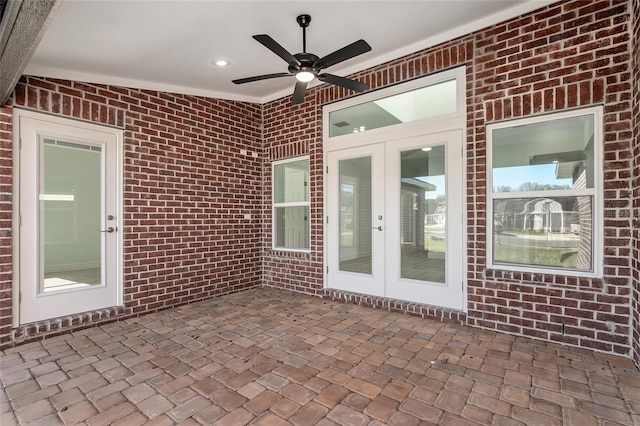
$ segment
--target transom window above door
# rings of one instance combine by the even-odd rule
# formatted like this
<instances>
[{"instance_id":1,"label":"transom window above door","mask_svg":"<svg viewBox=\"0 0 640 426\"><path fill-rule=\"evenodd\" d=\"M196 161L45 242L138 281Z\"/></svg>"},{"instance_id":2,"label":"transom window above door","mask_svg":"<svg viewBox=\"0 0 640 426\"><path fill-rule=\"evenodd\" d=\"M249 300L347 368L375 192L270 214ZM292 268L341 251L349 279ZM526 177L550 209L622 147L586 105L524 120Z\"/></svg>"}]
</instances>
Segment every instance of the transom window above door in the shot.
<instances>
[{"instance_id":1,"label":"transom window above door","mask_svg":"<svg viewBox=\"0 0 640 426\"><path fill-rule=\"evenodd\" d=\"M459 95L464 92L460 85L461 79L455 74L460 70L455 70L429 76L427 84L421 79L402 84L402 90L398 92L398 87L394 86L353 98L357 103L337 109L332 108L328 113L328 137L332 138L407 123L451 115L455 115L461 112L460 106L464 104Z\"/></svg>"}]
</instances>

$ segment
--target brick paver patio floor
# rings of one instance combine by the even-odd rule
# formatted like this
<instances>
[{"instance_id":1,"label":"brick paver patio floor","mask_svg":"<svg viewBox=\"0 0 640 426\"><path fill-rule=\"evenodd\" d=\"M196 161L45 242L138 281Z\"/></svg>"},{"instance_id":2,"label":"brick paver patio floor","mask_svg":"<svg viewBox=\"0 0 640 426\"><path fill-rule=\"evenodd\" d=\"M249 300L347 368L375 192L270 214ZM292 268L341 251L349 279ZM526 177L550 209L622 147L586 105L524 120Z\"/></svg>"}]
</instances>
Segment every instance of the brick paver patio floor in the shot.
<instances>
[{"instance_id":1,"label":"brick paver patio floor","mask_svg":"<svg viewBox=\"0 0 640 426\"><path fill-rule=\"evenodd\" d=\"M141 424L294 425L413 425L422 424L460 425L481 424L504 425L640 425L640 374L631 360L575 348L326 300L263 287L11 348L1 354L1 426L16 424L115 424L128 426Z\"/></svg>"}]
</instances>

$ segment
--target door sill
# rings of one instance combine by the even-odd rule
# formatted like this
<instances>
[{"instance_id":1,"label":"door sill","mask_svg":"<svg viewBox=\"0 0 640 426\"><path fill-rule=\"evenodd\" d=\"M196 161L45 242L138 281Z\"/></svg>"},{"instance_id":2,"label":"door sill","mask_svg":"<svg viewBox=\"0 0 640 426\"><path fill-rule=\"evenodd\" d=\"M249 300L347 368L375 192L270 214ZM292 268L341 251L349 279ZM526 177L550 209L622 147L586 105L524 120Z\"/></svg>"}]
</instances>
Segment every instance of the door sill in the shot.
<instances>
[{"instance_id":1,"label":"door sill","mask_svg":"<svg viewBox=\"0 0 640 426\"><path fill-rule=\"evenodd\" d=\"M335 289L325 289L321 295L322 299L328 299L375 309L379 309L391 312L396 312L428 319L437 320L442 322L463 325L467 323L467 315L464 311L448 308L425 304L389 298L358 293Z\"/></svg>"}]
</instances>

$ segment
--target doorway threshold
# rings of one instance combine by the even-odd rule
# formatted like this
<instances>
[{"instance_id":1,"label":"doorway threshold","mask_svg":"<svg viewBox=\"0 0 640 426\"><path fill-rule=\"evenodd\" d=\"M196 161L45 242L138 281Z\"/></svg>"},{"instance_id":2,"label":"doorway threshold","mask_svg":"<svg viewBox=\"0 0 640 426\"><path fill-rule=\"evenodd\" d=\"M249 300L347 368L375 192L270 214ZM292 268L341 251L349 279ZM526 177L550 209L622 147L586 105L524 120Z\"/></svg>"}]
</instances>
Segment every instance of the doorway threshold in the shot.
<instances>
[{"instance_id":1,"label":"doorway threshold","mask_svg":"<svg viewBox=\"0 0 640 426\"><path fill-rule=\"evenodd\" d=\"M443 322L462 325L466 325L467 314L463 311L431 305L407 301L340 290L332 289L324 289L321 297L325 299L377 309L401 313L426 319L431 319Z\"/></svg>"}]
</instances>

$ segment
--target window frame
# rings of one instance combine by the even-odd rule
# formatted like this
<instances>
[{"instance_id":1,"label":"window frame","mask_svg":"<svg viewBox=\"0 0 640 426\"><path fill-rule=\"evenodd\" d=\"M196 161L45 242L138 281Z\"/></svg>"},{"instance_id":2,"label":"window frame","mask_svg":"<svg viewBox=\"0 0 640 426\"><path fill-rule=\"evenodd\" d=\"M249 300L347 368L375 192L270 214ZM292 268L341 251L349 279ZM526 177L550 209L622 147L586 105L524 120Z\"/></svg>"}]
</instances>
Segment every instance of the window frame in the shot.
<instances>
[{"instance_id":1,"label":"window frame","mask_svg":"<svg viewBox=\"0 0 640 426\"><path fill-rule=\"evenodd\" d=\"M281 251L303 253L311 253L311 204L310 181L310 173L311 167L309 155L304 155L278 160L272 162L272 174L271 172L272 181L272 250L277 251ZM277 243L278 230L277 225L277 209L287 207L307 207L309 224L307 233L308 248L292 248L284 246L278 246ZM307 194L307 201L285 202L276 202L276 168L284 164L296 162L305 160L308 162L307 173L309 177L306 188Z\"/></svg>"},{"instance_id":2,"label":"window frame","mask_svg":"<svg viewBox=\"0 0 640 426\"><path fill-rule=\"evenodd\" d=\"M486 124L486 221L486 263L487 269L493 269L536 274L545 274L600 278L603 276L603 226L604 222L603 205L603 159L604 127L603 106L596 106L538 115ZM516 192L493 192L493 134L495 130L581 116L593 115L593 128L594 148L593 157L594 183L593 188ZM576 270L558 267L513 264L494 261L494 200L522 198L528 199L543 198L570 197L589 196L592 200L591 271Z\"/></svg>"}]
</instances>

